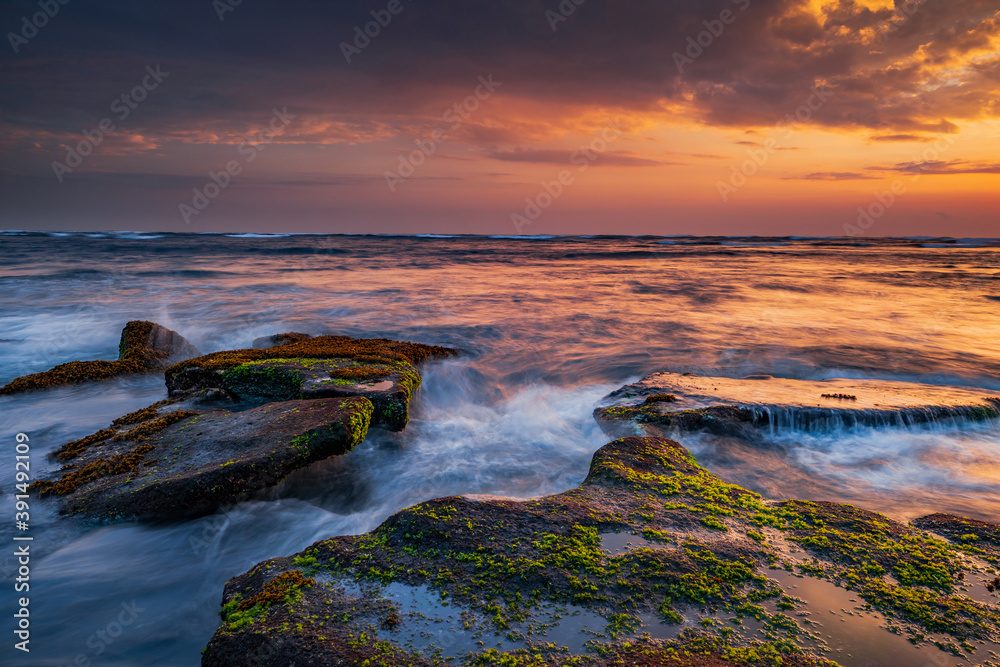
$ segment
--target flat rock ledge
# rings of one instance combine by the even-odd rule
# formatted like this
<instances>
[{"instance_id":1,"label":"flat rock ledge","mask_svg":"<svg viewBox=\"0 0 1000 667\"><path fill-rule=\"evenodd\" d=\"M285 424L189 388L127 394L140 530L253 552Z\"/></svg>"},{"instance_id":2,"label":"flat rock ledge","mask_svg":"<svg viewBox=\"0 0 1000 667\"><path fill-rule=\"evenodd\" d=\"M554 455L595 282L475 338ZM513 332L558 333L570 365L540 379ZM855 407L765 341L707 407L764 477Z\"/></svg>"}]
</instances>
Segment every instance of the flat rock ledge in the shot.
<instances>
[{"instance_id":1,"label":"flat rock ledge","mask_svg":"<svg viewBox=\"0 0 1000 667\"><path fill-rule=\"evenodd\" d=\"M278 346L310 339L313 335L296 332L287 332L289 333L276 334L258 338L253 341L251 346L256 349L268 349Z\"/></svg>"},{"instance_id":2,"label":"flat rock ledge","mask_svg":"<svg viewBox=\"0 0 1000 667\"><path fill-rule=\"evenodd\" d=\"M366 398L356 397L270 403L239 413L221 409L198 411L179 409L168 400L118 419L107 429L64 446L53 455L66 463L56 479L39 481L31 487L42 495L59 496L61 514L79 515L96 522L107 523L131 519L175 520L208 514L225 505L248 498L252 492L274 485L293 471L330 456L345 454L365 439L374 407Z\"/></svg>"},{"instance_id":3,"label":"flat rock ledge","mask_svg":"<svg viewBox=\"0 0 1000 667\"><path fill-rule=\"evenodd\" d=\"M154 323L145 321L131 321L124 326L119 345L119 360L74 361L57 366L50 370L17 378L0 389L0 395L11 394L56 386L108 379L126 374L147 374L161 372L171 364L201 355L199 351L178 333Z\"/></svg>"},{"instance_id":4,"label":"flat rock ledge","mask_svg":"<svg viewBox=\"0 0 1000 667\"><path fill-rule=\"evenodd\" d=\"M636 434L665 435L675 432L703 431L752 439L779 429L826 431L856 427L910 426L959 420L982 421L1000 418L1000 398L991 394L991 390L876 380L835 379L819 381L785 379L762 375L739 379L664 372L655 372L608 395L593 413L604 430L612 436Z\"/></svg>"},{"instance_id":5,"label":"flat rock ledge","mask_svg":"<svg viewBox=\"0 0 1000 667\"><path fill-rule=\"evenodd\" d=\"M401 432L408 422L410 401L422 380L415 366L424 360L454 356L458 353L448 348L376 339L357 339L341 336L323 336L304 339L293 338L288 342L270 347L220 352L189 360L166 369L165 376L171 398L219 391L234 400L254 403L303 399L356 396L367 397L375 406L371 425Z\"/></svg>"},{"instance_id":6,"label":"flat rock ledge","mask_svg":"<svg viewBox=\"0 0 1000 667\"><path fill-rule=\"evenodd\" d=\"M42 496L58 496L60 513L103 523L133 519L174 520L204 515L274 485L294 471L331 456L346 454L364 440L370 425L401 431L409 420L409 403L422 379L415 365L425 360L458 354L447 348L378 339L355 339L337 335L303 339L296 334L287 342L270 348L227 351L194 358L166 368L165 376L170 398L115 420L108 428L65 445L51 455L64 465L55 477L38 481L30 487Z\"/></svg>"},{"instance_id":7,"label":"flat rock ledge","mask_svg":"<svg viewBox=\"0 0 1000 667\"><path fill-rule=\"evenodd\" d=\"M768 500L708 473L679 443L659 437L627 437L608 444L595 453L587 479L575 490L535 500L441 498L403 510L366 535L333 537L292 556L265 561L225 585L221 624L202 655L204 667L260 665L525 665L830 665L820 654L843 626L842 650L860 658L854 637L874 635L872 664L941 665L944 652L981 659L1000 649L1000 612L997 595L985 583L995 577L1000 558L986 547L1000 527L980 522L940 536L869 511L842 504Z\"/></svg>"}]
</instances>

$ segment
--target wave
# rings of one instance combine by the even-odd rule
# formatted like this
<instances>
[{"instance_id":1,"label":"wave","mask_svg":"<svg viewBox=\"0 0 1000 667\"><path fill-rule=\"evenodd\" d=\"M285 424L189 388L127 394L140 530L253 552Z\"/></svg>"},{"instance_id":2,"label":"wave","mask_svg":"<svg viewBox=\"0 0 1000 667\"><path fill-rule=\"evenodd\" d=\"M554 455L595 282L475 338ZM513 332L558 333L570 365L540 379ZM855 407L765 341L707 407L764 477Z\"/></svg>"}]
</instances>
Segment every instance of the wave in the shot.
<instances>
[{"instance_id":1,"label":"wave","mask_svg":"<svg viewBox=\"0 0 1000 667\"><path fill-rule=\"evenodd\" d=\"M239 234L225 234L223 235L229 238L259 238L263 239L270 238L280 238L293 236L295 234L287 233L241 233Z\"/></svg>"},{"instance_id":2,"label":"wave","mask_svg":"<svg viewBox=\"0 0 1000 667\"><path fill-rule=\"evenodd\" d=\"M491 235L487 238L502 240L552 240L561 237L553 235Z\"/></svg>"},{"instance_id":3,"label":"wave","mask_svg":"<svg viewBox=\"0 0 1000 667\"><path fill-rule=\"evenodd\" d=\"M721 245L735 247L758 247L781 246L789 246L793 244L786 242L722 242Z\"/></svg>"}]
</instances>

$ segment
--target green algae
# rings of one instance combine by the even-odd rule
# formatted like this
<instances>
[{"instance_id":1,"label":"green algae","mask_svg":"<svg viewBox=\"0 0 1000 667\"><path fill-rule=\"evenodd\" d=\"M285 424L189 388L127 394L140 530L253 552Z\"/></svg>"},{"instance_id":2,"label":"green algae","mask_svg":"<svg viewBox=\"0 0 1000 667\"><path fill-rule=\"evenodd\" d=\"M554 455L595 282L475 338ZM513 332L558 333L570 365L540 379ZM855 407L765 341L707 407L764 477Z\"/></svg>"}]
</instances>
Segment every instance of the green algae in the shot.
<instances>
[{"instance_id":1,"label":"green algae","mask_svg":"<svg viewBox=\"0 0 1000 667\"><path fill-rule=\"evenodd\" d=\"M438 499L403 510L368 535L323 540L285 565L363 583L426 586L440 595L442 606L454 601L483 615L496 632L521 636L516 628L532 627L542 609L569 604L603 615L605 636L617 641L635 634L639 615L653 611L665 625L681 623L685 609L699 609L713 616L704 620L706 633L720 643L717 655L774 665L802 653L797 644L813 637L791 613L804 605L767 576L767 568L783 562L785 568L830 581L857 594L893 622L907 628L916 642L933 641L923 633L944 635L947 650L970 651L972 639L996 640L999 619L995 609L957 593L956 584L967 569L961 548L877 514L844 505L798 501L774 502L710 474L680 445L658 438L625 438L601 449L594 457L587 479L580 488L541 500L473 502L462 498ZM601 534L614 532L642 535L651 545L614 554L602 546ZM529 650L469 658L480 660L549 660L556 657ZM744 621L758 623L769 644L749 647L740 636ZM784 556L776 546L780 542L801 546L812 558Z\"/></svg>"},{"instance_id":2,"label":"green algae","mask_svg":"<svg viewBox=\"0 0 1000 667\"><path fill-rule=\"evenodd\" d=\"M225 604L220 612L226 631L233 632L252 624L263 616L270 607L279 604L293 605L302 599L302 589L312 587L316 583L314 579L305 577L297 571L292 570L279 575L267 583L259 593L245 598L239 593Z\"/></svg>"},{"instance_id":3,"label":"green algae","mask_svg":"<svg viewBox=\"0 0 1000 667\"><path fill-rule=\"evenodd\" d=\"M222 380L226 389L236 396L248 398L267 398L273 400L292 400L300 397L303 381L301 376L297 373L269 366L261 366L262 362L253 362L243 364L225 372Z\"/></svg>"}]
</instances>

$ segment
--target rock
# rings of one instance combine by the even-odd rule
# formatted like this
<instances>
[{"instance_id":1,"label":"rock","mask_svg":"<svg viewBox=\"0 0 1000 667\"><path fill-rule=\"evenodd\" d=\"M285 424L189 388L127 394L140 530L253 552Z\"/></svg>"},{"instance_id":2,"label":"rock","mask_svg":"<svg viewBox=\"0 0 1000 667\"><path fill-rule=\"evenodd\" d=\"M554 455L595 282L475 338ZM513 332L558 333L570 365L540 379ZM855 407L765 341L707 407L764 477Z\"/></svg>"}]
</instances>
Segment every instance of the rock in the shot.
<instances>
[{"instance_id":1,"label":"rock","mask_svg":"<svg viewBox=\"0 0 1000 667\"><path fill-rule=\"evenodd\" d=\"M675 432L706 431L721 435L733 435L751 440L758 439L767 429L790 428L819 431L856 426L902 426L957 419L980 421L1000 417L1000 401L987 395L988 390L876 380L846 380L805 381L757 375L739 379L656 372L609 395L594 413L604 430L612 436L634 434L665 435ZM673 395L674 401L644 401L659 395Z\"/></svg>"},{"instance_id":2,"label":"rock","mask_svg":"<svg viewBox=\"0 0 1000 667\"><path fill-rule=\"evenodd\" d=\"M947 514L933 514L911 521L914 526L943 536L954 543L962 545L967 549L992 562L1000 567L1000 525Z\"/></svg>"},{"instance_id":3,"label":"rock","mask_svg":"<svg viewBox=\"0 0 1000 667\"><path fill-rule=\"evenodd\" d=\"M265 561L225 585L221 624L203 654L203 666L271 665L438 664L443 657L464 665L747 664L827 664L811 655L810 615L845 623L845 642L830 648L866 660L852 640L856 634L875 635L872 645L897 658L927 661L914 645L934 642L951 651L974 650L968 642L1000 642L1000 610L967 595L959 583L987 573L989 565L966 558L963 549L876 513L842 504L768 500L710 474L678 443L658 437L628 437L608 444L595 454L587 479L575 490L534 500L443 498L402 510L368 535L336 537L315 543L297 555ZM753 645L755 630L743 625L745 619L763 626L769 643ZM670 636L703 620L704 631L685 631L671 642L642 635ZM677 655L702 656L691 661L674 662ZM887 617L891 633L872 609Z\"/></svg>"},{"instance_id":4,"label":"rock","mask_svg":"<svg viewBox=\"0 0 1000 667\"><path fill-rule=\"evenodd\" d=\"M131 519L177 519L202 515L248 497L254 491L276 484L291 472L322 459L348 452L365 438L374 406L366 398L356 397L268 403L251 410L236 413L221 409L202 411L167 409L175 402L167 400L117 420L108 428L81 440L63 446L54 457L67 462L58 479L37 482L31 487L43 496L59 495L61 514L81 515L93 521L110 522Z\"/></svg>"},{"instance_id":5,"label":"rock","mask_svg":"<svg viewBox=\"0 0 1000 667\"><path fill-rule=\"evenodd\" d=\"M292 359L249 362L224 373L223 388L239 400L264 401L354 396L364 396L374 404L373 425L395 431L402 431L408 423L409 401L421 383L421 376L415 367L404 361L387 364L361 363L344 359Z\"/></svg>"},{"instance_id":6,"label":"rock","mask_svg":"<svg viewBox=\"0 0 1000 667\"><path fill-rule=\"evenodd\" d=\"M134 363L151 369L160 370L175 363L200 356L200 352L181 335L160 325L145 321L133 321L128 323L123 330L119 346L119 361L126 363Z\"/></svg>"},{"instance_id":7,"label":"rock","mask_svg":"<svg viewBox=\"0 0 1000 667\"><path fill-rule=\"evenodd\" d=\"M302 333L290 332L289 333L277 334L258 338L253 341L252 346L255 349L267 349L305 340L312 339L311 335Z\"/></svg>"},{"instance_id":8,"label":"rock","mask_svg":"<svg viewBox=\"0 0 1000 667\"><path fill-rule=\"evenodd\" d=\"M365 396L375 405L372 425L395 431L402 430L409 421L409 401L422 381L415 364L427 359L454 356L457 352L447 348L383 340L354 339L342 336L323 336L266 349L252 349L215 353L175 365L166 370L166 383L171 396L188 395L212 389L224 390L237 400L253 402L345 396Z\"/></svg>"},{"instance_id":9,"label":"rock","mask_svg":"<svg viewBox=\"0 0 1000 667\"><path fill-rule=\"evenodd\" d=\"M77 361L59 365L48 371L20 377L0 389L0 395L15 393L54 386L107 379L121 375L130 374L162 372L169 365L199 355L199 351L178 333L151 322L141 321L131 321L123 329L119 346L119 359L115 361Z\"/></svg>"}]
</instances>

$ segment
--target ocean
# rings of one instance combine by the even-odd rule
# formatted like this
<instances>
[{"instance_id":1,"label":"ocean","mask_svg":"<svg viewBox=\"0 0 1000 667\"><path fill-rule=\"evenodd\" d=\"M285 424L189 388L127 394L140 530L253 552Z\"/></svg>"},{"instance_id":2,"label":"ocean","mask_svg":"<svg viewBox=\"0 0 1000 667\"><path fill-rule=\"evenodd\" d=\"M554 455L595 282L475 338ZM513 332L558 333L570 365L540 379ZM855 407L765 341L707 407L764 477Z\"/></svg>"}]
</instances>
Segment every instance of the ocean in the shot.
<instances>
[{"instance_id":1,"label":"ocean","mask_svg":"<svg viewBox=\"0 0 1000 667\"><path fill-rule=\"evenodd\" d=\"M293 474L276 488L210 517L179 524L131 524L97 527L58 517L49 501L32 500L31 665L194 665L217 626L223 583L261 561L293 553L324 537L367 532L397 510L430 498L466 493L528 498L570 489L584 480L592 454L607 441L591 414L605 394L654 370L736 377L759 374L802 379L875 378L1000 389L1000 241L993 239L875 239L635 237L534 237L0 232L0 384L71 360L116 359L120 330L130 320L151 320L181 333L204 353L248 346L255 337L287 331L399 339L457 347L461 358L428 364L409 427L401 434L373 431L357 450ZM905 520L940 510L993 521L1000 513L1000 429L990 422L817 432L783 430L761 449L698 436L684 442L709 469L769 497L851 502ZM162 377L132 378L1 397L3 505L8 511L0 539L13 545L15 433L30 434L33 479L58 469L44 454L166 396ZM0 570L6 591L18 575L12 547L0 551ZM4 615L14 602L8 594L0 600ZM117 623L127 609L133 622Z\"/></svg>"}]
</instances>

